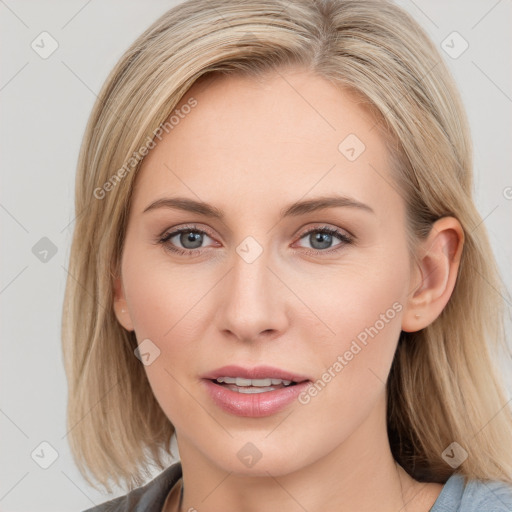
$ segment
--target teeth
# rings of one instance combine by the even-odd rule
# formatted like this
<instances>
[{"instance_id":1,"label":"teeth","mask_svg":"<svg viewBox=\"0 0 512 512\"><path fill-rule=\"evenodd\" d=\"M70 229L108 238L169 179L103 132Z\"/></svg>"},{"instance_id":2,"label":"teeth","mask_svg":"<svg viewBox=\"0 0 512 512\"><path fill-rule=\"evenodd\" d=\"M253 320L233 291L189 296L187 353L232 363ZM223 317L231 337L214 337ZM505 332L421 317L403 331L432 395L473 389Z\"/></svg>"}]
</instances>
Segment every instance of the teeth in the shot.
<instances>
[{"instance_id":1,"label":"teeth","mask_svg":"<svg viewBox=\"0 0 512 512\"><path fill-rule=\"evenodd\" d=\"M244 394L253 394L262 393L275 390L277 388L271 387L262 387L258 388L254 387L239 387L237 392Z\"/></svg>"},{"instance_id":2,"label":"teeth","mask_svg":"<svg viewBox=\"0 0 512 512\"><path fill-rule=\"evenodd\" d=\"M272 379L271 380L273 385L276 385L281 383L286 386L290 385L292 381L288 380Z\"/></svg>"},{"instance_id":3,"label":"teeth","mask_svg":"<svg viewBox=\"0 0 512 512\"><path fill-rule=\"evenodd\" d=\"M251 386L252 382L252 380L250 379L246 379L238 377L235 380L235 384L238 386Z\"/></svg>"},{"instance_id":4,"label":"teeth","mask_svg":"<svg viewBox=\"0 0 512 512\"><path fill-rule=\"evenodd\" d=\"M288 380L266 378L264 379L247 379L239 377L220 377L215 380L220 383L233 384L240 387L268 387L272 385L282 385L286 386L290 385L292 381Z\"/></svg>"}]
</instances>

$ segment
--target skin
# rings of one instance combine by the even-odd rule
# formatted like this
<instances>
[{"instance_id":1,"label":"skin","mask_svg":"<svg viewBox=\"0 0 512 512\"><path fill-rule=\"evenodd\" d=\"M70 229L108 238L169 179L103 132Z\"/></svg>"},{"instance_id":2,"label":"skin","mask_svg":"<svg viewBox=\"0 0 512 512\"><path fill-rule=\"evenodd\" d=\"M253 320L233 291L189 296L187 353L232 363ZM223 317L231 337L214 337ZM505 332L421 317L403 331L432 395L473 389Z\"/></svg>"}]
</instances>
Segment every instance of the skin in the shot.
<instances>
[{"instance_id":1,"label":"skin","mask_svg":"<svg viewBox=\"0 0 512 512\"><path fill-rule=\"evenodd\" d=\"M124 328L135 331L139 343L148 337L162 352L145 370L155 396L175 428L183 470L184 499L180 510L216 511L265 510L291 512L307 510L428 512L443 486L417 482L394 463L386 431L386 381L401 330L416 331L428 325L441 313L454 288L464 235L458 221L450 217L437 221L429 237L417 246L418 266L407 248L405 203L393 183L386 147L371 115L355 96L304 70L291 68L258 80L239 77L223 77L194 84L177 108L193 96L199 104L147 154L136 180L119 276L115 281L115 314ZM318 379L350 346L355 337L378 320L396 302L403 308L307 405L295 401L280 413L261 418L242 418L223 411L205 394L199 375L230 363L248 366L267 364ZM369 205L373 212L353 207L332 207L281 220L278 212L290 203L337 192ZM193 257L172 253L156 241L167 233L191 223L209 233L203 237L202 253ZM197 213L162 208L142 213L152 201L175 195L210 203L225 212L223 222ZM327 226L353 235L353 243L342 243L335 235L324 250L307 230ZM355 161L349 161L337 148L348 134L356 134L367 148ZM249 264L235 250L248 235L255 239L264 252ZM261 459L250 468L241 463L236 453L249 441L261 452ZM174 247L184 248L177 236L173 237Z\"/></svg>"}]
</instances>

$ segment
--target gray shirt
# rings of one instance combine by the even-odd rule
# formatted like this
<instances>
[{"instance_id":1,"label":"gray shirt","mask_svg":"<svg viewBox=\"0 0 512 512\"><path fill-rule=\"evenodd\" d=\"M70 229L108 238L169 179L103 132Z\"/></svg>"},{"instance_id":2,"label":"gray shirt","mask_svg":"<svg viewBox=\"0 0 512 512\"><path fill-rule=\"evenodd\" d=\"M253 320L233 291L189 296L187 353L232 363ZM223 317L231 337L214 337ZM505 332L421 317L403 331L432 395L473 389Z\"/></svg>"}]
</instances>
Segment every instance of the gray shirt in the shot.
<instances>
[{"instance_id":1,"label":"gray shirt","mask_svg":"<svg viewBox=\"0 0 512 512\"><path fill-rule=\"evenodd\" d=\"M455 473L446 482L430 512L512 512L512 485L497 481L470 480L465 486L463 476ZM134 490L125 495L88 509L83 512L161 512L167 496L173 486L182 475L181 463L178 462L167 468L151 481L145 485Z\"/></svg>"}]
</instances>

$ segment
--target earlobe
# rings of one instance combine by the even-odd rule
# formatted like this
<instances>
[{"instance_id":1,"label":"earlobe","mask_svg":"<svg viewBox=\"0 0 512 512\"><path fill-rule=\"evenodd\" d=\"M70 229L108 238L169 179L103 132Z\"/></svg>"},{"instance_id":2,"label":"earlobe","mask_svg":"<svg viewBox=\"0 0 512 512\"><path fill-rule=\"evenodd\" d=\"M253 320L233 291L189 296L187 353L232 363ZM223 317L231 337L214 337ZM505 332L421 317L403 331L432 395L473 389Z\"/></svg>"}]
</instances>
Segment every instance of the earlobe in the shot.
<instances>
[{"instance_id":1,"label":"earlobe","mask_svg":"<svg viewBox=\"0 0 512 512\"><path fill-rule=\"evenodd\" d=\"M418 247L418 269L420 276L420 282L409 294L402 321L402 330L408 332L418 331L432 323L441 313L448 302L455 286L464 242L464 232L458 220L452 217L443 217L433 224L430 234Z\"/></svg>"},{"instance_id":2,"label":"earlobe","mask_svg":"<svg viewBox=\"0 0 512 512\"><path fill-rule=\"evenodd\" d=\"M120 277L116 277L113 282L114 300L113 304L114 312L118 321L126 330L130 331L134 330L133 324L129 313L126 301L121 279Z\"/></svg>"}]
</instances>

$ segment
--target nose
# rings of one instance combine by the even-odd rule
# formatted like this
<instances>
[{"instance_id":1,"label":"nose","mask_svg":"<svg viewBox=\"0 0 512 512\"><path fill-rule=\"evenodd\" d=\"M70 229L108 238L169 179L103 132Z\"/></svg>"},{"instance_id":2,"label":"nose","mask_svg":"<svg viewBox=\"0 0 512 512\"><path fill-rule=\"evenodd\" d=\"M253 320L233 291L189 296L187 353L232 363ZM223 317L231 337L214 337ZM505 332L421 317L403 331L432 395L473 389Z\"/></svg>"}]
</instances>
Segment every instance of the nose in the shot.
<instances>
[{"instance_id":1,"label":"nose","mask_svg":"<svg viewBox=\"0 0 512 512\"><path fill-rule=\"evenodd\" d=\"M244 251L241 243L240 252L234 252L232 267L223 280L218 290L219 295L218 308L215 316L218 328L224 335L243 342L255 341L259 339L273 339L280 336L288 327L290 308L290 294L272 263L269 251L264 250L253 260L254 252L250 258ZM249 246L249 251L257 250L254 246Z\"/></svg>"}]
</instances>

